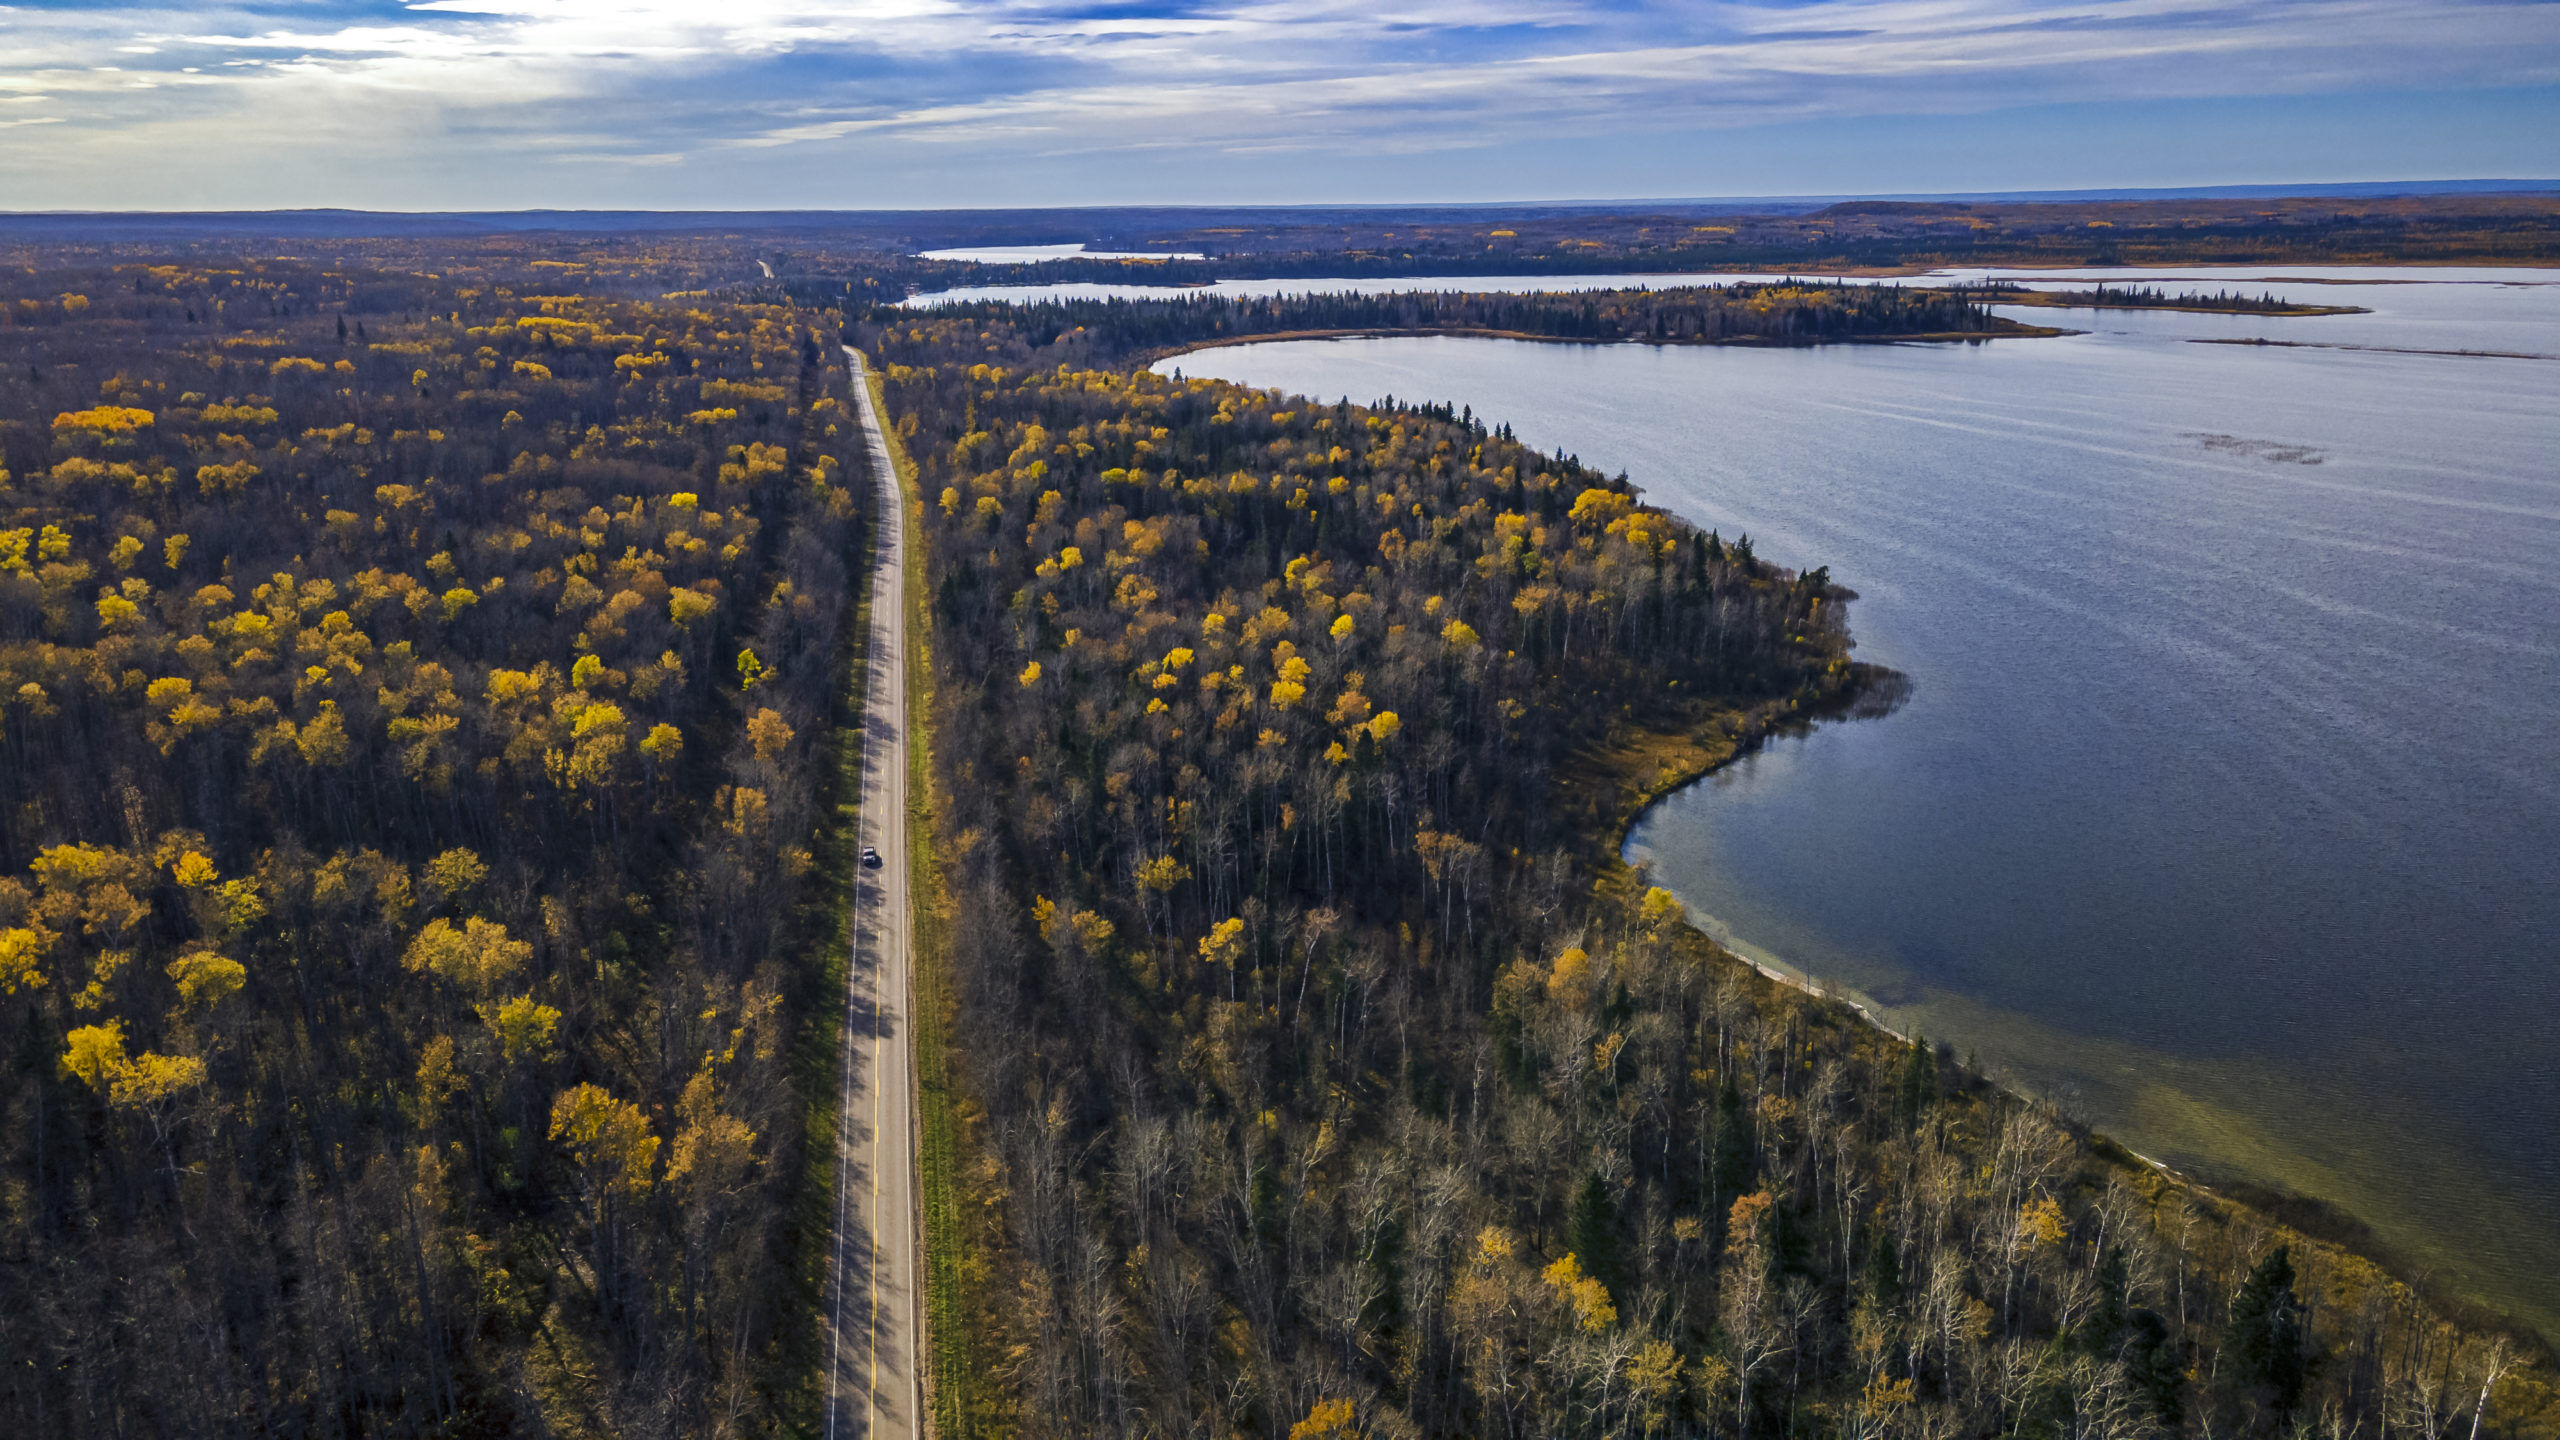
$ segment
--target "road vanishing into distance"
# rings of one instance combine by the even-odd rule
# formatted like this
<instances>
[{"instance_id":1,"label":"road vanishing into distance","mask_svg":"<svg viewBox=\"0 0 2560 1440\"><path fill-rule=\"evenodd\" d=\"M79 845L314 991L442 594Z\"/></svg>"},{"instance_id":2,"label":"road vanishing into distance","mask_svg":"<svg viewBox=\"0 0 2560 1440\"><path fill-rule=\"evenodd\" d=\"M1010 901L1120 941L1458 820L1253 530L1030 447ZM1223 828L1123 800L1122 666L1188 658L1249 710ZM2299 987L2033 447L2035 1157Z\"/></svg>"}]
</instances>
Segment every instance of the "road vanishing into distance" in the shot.
<instances>
[{"instance_id":1,"label":"road vanishing into distance","mask_svg":"<svg viewBox=\"0 0 2560 1440\"><path fill-rule=\"evenodd\" d=\"M828 1440L903 1440L922 1435L913 1061L909 1025L912 1003L907 824L908 726L904 644L904 502L859 353L847 347L857 416L863 428L879 511L867 652L857 844L877 850L880 868L856 865L841 1066L836 1207L827 1298L830 1334L823 1433Z\"/></svg>"}]
</instances>

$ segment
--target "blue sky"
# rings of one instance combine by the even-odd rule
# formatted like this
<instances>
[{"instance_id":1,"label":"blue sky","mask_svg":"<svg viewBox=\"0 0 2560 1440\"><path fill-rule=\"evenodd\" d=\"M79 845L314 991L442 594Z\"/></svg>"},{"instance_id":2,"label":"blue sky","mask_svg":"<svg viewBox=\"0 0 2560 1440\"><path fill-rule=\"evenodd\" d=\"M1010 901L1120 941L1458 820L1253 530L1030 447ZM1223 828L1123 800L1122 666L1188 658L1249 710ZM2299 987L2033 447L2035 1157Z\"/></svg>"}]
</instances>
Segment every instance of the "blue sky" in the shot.
<instances>
[{"instance_id":1,"label":"blue sky","mask_svg":"<svg viewBox=\"0 0 2560 1440\"><path fill-rule=\"evenodd\" d=\"M262 0L155 6L42 0L0 6L0 208L758 208L1548 199L1936 191L2560 175L2560 4L2494 0L1771 0L1740 4L1610 0L1020 0Z\"/></svg>"}]
</instances>

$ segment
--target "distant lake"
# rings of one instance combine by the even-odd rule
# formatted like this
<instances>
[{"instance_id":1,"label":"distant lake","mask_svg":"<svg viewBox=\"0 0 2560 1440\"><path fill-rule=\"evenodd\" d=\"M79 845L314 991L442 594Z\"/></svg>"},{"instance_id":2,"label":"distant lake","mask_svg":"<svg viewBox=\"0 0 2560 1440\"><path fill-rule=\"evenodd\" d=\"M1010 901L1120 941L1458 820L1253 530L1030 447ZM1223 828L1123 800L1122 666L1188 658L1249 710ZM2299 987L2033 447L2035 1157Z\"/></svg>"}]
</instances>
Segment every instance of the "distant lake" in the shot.
<instances>
[{"instance_id":1,"label":"distant lake","mask_svg":"<svg viewBox=\"0 0 2560 1440\"><path fill-rule=\"evenodd\" d=\"M2372 315L2290 318L2024 309L2019 318L2088 329L2067 339L1761 350L1557 345L1449 337L1280 342L1191 353L1163 365L1318 397L1445 399L1638 482L1651 500L1791 566L1824 565L1862 596L1850 613L1861 656L1908 673L1913 696L1899 712L1780 739L1656 808L1629 847L1737 949L1861 991L1897 1028L1926 1032L2175 1167L2271 1182L2342 1204L2427 1268L2560 1333L2560 361L2393 353L2392 349L2560 354L2560 271L2283 270L2083 273L2371 307ZM2189 343L2264 338L2362 350Z\"/></svg>"},{"instance_id":2,"label":"distant lake","mask_svg":"<svg viewBox=\"0 0 2560 1440\"><path fill-rule=\"evenodd\" d=\"M1080 243L1068 244L967 247L920 252L919 259L994 264L1028 264L1065 259L1131 260L1159 260L1166 259L1199 260L1205 258L1201 251L1149 251L1141 252L1088 250Z\"/></svg>"},{"instance_id":3,"label":"distant lake","mask_svg":"<svg viewBox=\"0 0 2560 1440\"><path fill-rule=\"evenodd\" d=\"M1045 299L1174 298L1202 295L1265 296L1280 294L1370 294L1427 291L1478 292L1564 292L1597 289L1656 289L1731 282L1755 277L1739 275L1615 275L1592 275L1277 279L1229 279L1196 286L1167 286L1096 282L958 287L910 296L903 304L919 308L974 301L1034 302ZM986 252L938 252L925 258L973 258Z\"/></svg>"}]
</instances>

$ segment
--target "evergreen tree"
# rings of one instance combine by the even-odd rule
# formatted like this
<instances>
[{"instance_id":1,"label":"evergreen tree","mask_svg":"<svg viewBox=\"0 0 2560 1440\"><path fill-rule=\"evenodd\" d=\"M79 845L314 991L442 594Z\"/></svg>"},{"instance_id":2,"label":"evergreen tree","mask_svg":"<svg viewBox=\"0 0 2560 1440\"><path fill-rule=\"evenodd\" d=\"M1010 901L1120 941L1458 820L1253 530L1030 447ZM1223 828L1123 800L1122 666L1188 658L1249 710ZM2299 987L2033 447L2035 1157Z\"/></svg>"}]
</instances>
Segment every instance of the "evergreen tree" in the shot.
<instances>
[{"instance_id":1,"label":"evergreen tree","mask_svg":"<svg viewBox=\"0 0 2560 1440\"><path fill-rule=\"evenodd\" d=\"M1924 1037L1916 1037L1906 1056L1900 1087L1901 1108L1906 1128L1916 1128L1920 1119L1936 1096L1937 1076L1934 1056ZM1738 541L1735 553L1739 556L1745 554Z\"/></svg>"},{"instance_id":2,"label":"evergreen tree","mask_svg":"<svg viewBox=\"0 0 2560 1440\"><path fill-rule=\"evenodd\" d=\"M1613 1287L1617 1284L1618 1242L1616 1207L1600 1174L1588 1173L1576 1196L1568 1223L1568 1248L1584 1272Z\"/></svg>"},{"instance_id":3,"label":"evergreen tree","mask_svg":"<svg viewBox=\"0 0 2560 1440\"><path fill-rule=\"evenodd\" d=\"M1897 1251L1889 1235L1879 1234L1869 1249L1862 1283L1869 1299L1879 1310L1889 1310L1900 1302L1903 1288Z\"/></svg>"},{"instance_id":4,"label":"evergreen tree","mask_svg":"<svg viewBox=\"0 0 2560 1440\"><path fill-rule=\"evenodd\" d=\"M2302 1308L2295 1292L2288 1247L2279 1246L2262 1259L2243 1283L2232 1303L2224 1350L2236 1384L2268 1408L2277 1429L2299 1404L2305 1373Z\"/></svg>"},{"instance_id":5,"label":"evergreen tree","mask_svg":"<svg viewBox=\"0 0 2560 1440\"><path fill-rule=\"evenodd\" d=\"M2095 1274L2099 1298L2079 1325L2078 1338L2081 1348L2098 1357L2111 1356L2125 1337L2129 1322L2127 1303L2129 1280L2126 1261L2121 1247L2109 1247Z\"/></svg>"},{"instance_id":6,"label":"evergreen tree","mask_svg":"<svg viewBox=\"0 0 2560 1440\"><path fill-rule=\"evenodd\" d=\"M2128 1380L2148 1400L2155 1418L2163 1429L2173 1433L2183 1428L2185 1368L2181 1346L2171 1339L2166 1319L2148 1308L2133 1311L2129 1320L2129 1337L2122 1352Z\"/></svg>"},{"instance_id":7,"label":"evergreen tree","mask_svg":"<svg viewBox=\"0 0 2560 1440\"><path fill-rule=\"evenodd\" d=\"M1710 1165L1711 1203L1714 1212L1720 1216L1733 1199L1750 1188L1753 1169L1744 1110L1740 1094L1728 1074L1719 1091Z\"/></svg>"}]
</instances>

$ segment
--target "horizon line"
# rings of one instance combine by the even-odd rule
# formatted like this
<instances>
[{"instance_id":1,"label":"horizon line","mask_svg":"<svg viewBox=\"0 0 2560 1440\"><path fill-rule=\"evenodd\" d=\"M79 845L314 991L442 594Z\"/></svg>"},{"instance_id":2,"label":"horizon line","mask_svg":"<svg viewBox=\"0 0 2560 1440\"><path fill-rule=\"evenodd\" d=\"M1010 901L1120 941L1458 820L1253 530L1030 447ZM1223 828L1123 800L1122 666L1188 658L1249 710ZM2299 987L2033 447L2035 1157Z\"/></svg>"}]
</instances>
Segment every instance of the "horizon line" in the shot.
<instances>
[{"instance_id":1,"label":"horizon line","mask_svg":"<svg viewBox=\"0 0 2560 1440\"><path fill-rule=\"evenodd\" d=\"M2270 199L2304 197L2560 193L2560 177L2470 177L2297 183L2270 182L2183 186L2093 186L2063 189L1990 189L1935 191L1824 192L1789 194L1532 198L1412 201L1141 201L1042 206L712 207L537 207L397 210L345 206L167 209L0 209L0 220L155 219L351 216L414 219L566 216L739 217L1094 213L1124 211L1397 211L1519 208L1596 209L1615 207L1779 204L2044 202L2158 199Z\"/></svg>"}]
</instances>

